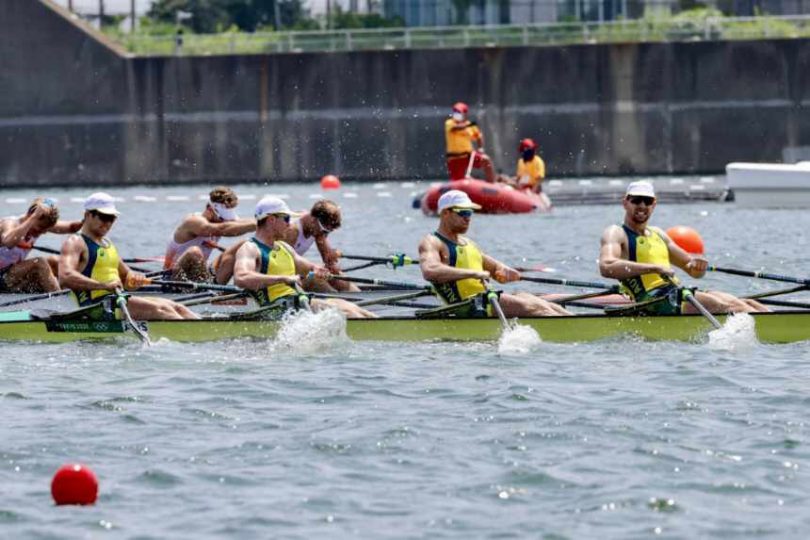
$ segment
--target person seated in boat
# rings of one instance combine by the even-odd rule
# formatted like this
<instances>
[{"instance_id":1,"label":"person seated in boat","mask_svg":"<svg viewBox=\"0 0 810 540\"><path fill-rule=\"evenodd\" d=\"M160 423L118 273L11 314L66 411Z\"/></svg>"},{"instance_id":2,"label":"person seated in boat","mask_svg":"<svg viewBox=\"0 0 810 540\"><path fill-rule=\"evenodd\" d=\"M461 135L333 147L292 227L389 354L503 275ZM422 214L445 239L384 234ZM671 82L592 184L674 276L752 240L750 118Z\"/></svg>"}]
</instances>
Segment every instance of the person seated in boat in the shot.
<instances>
[{"instance_id":1,"label":"person seated in boat","mask_svg":"<svg viewBox=\"0 0 810 540\"><path fill-rule=\"evenodd\" d=\"M459 102L453 105L451 116L445 121L446 161L450 181L462 180L468 177L470 169L482 169L485 174L486 181L492 183L496 182L496 173L491 159L484 151L484 140L483 135L475 122L470 121L467 117L469 109L465 103ZM478 149L474 148L474 143L478 144Z\"/></svg>"},{"instance_id":2,"label":"person seated in boat","mask_svg":"<svg viewBox=\"0 0 810 540\"><path fill-rule=\"evenodd\" d=\"M164 256L164 270L171 270L171 278L175 280L185 280L225 284L231 279L235 255L238 245L224 250L218 244L221 237L236 237L255 230L255 221L251 219L239 219L235 210L238 204L238 197L231 188L220 186L209 192L209 199L203 212L190 214L184 217L174 231ZM209 266L209 259L213 249L219 249L224 251Z\"/></svg>"},{"instance_id":3,"label":"person seated in boat","mask_svg":"<svg viewBox=\"0 0 810 540\"><path fill-rule=\"evenodd\" d=\"M38 197L33 200L24 216L0 219L0 291L26 293L51 292L59 290L58 276L58 256L45 256L26 259L40 237L46 233L65 234L75 233L81 226L81 221L59 221L59 208L52 199Z\"/></svg>"},{"instance_id":4,"label":"person seated in boat","mask_svg":"<svg viewBox=\"0 0 810 540\"><path fill-rule=\"evenodd\" d=\"M432 283L439 297L448 304L458 304L458 310L454 313L459 316L492 316L492 308L487 299L487 280L492 277L501 283L517 281L522 277L519 272L482 252L475 243L465 236L469 228L474 211L482 207L471 201L467 194L458 190L449 190L441 196L438 202L439 226L435 232L424 237L419 244L420 266L424 279ZM525 317L559 315L571 315L568 311L560 306L528 293L500 293L499 300L505 315L509 317Z\"/></svg>"},{"instance_id":5,"label":"person seated in boat","mask_svg":"<svg viewBox=\"0 0 810 540\"><path fill-rule=\"evenodd\" d=\"M531 138L527 138L520 141L518 149L521 155L517 162L516 173L513 181L515 186L519 189L529 189L537 193L542 193L542 184L546 176L545 164L543 160L537 153L538 146Z\"/></svg>"},{"instance_id":6,"label":"person seated in boat","mask_svg":"<svg viewBox=\"0 0 810 540\"><path fill-rule=\"evenodd\" d=\"M334 201L323 199L316 202L308 212L298 218L291 221L283 239L287 244L291 245L296 253L303 257L314 243L316 245L325 267L330 274L336 275L340 273L339 259L340 253L331 247L328 238L330 234L341 227L342 218L340 208ZM351 283L338 280L321 280L312 276L304 280L302 285L305 290L313 292L330 292L343 291L358 292L359 288Z\"/></svg>"},{"instance_id":7,"label":"person seated in boat","mask_svg":"<svg viewBox=\"0 0 810 540\"><path fill-rule=\"evenodd\" d=\"M672 266L682 269L693 278L702 278L709 267L707 260L703 256L689 254L670 239L662 229L648 225L657 203L653 185L643 180L628 185L623 202L625 213L623 225L612 225L606 228L601 238L599 268L602 276L619 280L624 294L634 302L642 304L638 307L641 313L668 315L698 312L686 299L683 286L679 285ZM766 307L752 299L743 299L724 292L693 290L694 297L710 311L716 313L769 311Z\"/></svg>"},{"instance_id":8,"label":"person seated in boat","mask_svg":"<svg viewBox=\"0 0 810 540\"><path fill-rule=\"evenodd\" d=\"M281 198L268 196L259 201L255 209L256 231L254 238L244 242L237 252L234 269L234 283L238 286L250 291L261 307L276 307L281 311L301 309L308 303L314 312L331 306L340 310L349 318L371 318L373 314L347 301L339 299L322 300L309 298L300 287L302 278L311 274L322 280L328 278L329 272L326 268L314 264L296 253L295 249L285 241L290 220L295 215Z\"/></svg>"},{"instance_id":9,"label":"person seated in boat","mask_svg":"<svg viewBox=\"0 0 810 540\"><path fill-rule=\"evenodd\" d=\"M113 197L106 193L99 192L91 195L84 201L84 218L78 233L71 236L64 242L59 261L59 282L62 287L71 289L73 298L80 307L99 306L99 317L114 317L116 295L124 290L124 283L128 289L136 289L149 282L144 275L130 269L121 259L114 244L107 236L119 215ZM129 296L127 300L127 308L135 320L199 319L197 315L186 307L169 299L157 297Z\"/></svg>"}]
</instances>

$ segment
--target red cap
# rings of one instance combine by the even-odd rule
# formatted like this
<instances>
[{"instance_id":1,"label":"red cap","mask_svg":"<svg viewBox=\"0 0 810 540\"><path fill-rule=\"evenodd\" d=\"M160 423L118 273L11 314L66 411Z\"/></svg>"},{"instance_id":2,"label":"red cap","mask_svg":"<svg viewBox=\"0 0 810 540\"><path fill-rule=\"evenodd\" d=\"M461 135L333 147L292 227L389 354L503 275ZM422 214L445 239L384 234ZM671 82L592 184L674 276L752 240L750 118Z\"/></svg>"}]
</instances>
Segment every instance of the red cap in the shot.
<instances>
[{"instance_id":1,"label":"red cap","mask_svg":"<svg viewBox=\"0 0 810 540\"><path fill-rule=\"evenodd\" d=\"M467 114L469 109L467 104L466 104L462 102L458 102L453 105L453 108L452 108L454 112L459 112L463 114Z\"/></svg>"},{"instance_id":2,"label":"red cap","mask_svg":"<svg viewBox=\"0 0 810 540\"><path fill-rule=\"evenodd\" d=\"M519 144L519 152L523 152L530 149L537 149L537 144L530 138L526 138L521 140Z\"/></svg>"}]
</instances>

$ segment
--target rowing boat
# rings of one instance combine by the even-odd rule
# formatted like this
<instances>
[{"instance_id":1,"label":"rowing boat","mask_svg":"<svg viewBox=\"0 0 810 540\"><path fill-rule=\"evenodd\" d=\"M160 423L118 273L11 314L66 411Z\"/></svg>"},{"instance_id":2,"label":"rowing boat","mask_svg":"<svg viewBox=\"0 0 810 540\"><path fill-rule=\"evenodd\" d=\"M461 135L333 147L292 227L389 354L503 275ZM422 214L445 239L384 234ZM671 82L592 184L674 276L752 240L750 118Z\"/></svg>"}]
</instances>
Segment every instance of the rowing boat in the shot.
<instances>
[{"instance_id":1,"label":"rowing boat","mask_svg":"<svg viewBox=\"0 0 810 540\"><path fill-rule=\"evenodd\" d=\"M708 321L699 315L624 317L600 314L562 317L521 318L519 323L534 328L545 342L583 342L631 336L647 340L696 341L703 339L712 328ZM383 317L378 319L348 320L346 330L351 340L404 342L427 341L496 341L501 333L501 324L497 319L465 318L421 319L409 317ZM105 339L132 335L123 321L57 320L53 321L31 320L27 311L0 313L0 341L61 342ZM149 321L143 323L153 340L162 338L179 342L199 342L241 338L258 338L271 339L276 336L281 323L276 321L249 321L214 318L184 321ZM786 343L810 340L810 312L801 310L753 314L758 339L765 343ZM723 322L725 316L717 316Z\"/></svg>"}]
</instances>

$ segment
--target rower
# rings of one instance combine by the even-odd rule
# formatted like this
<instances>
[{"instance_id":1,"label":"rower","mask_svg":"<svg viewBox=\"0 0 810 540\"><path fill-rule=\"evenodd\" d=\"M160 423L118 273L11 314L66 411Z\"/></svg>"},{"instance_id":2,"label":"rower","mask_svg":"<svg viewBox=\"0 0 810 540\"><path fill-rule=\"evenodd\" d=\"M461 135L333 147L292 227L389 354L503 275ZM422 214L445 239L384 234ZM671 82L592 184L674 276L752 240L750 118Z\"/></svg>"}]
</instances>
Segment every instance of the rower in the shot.
<instances>
[{"instance_id":1,"label":"rower","mask_svg":"<svg viewBox=\"0 0 810 540\"><path fill-rule=\"evenodd\" d=\"M516 281L521 277L519 272L483 253L476 244L463 235L468 231L474 210L482 208L471 201L467 194L458 190L449 190L439 198L438 209L440 220L437 231L422 238L419 247L420 265L423 277L433 284L438 295L448 304L459 304L456 316L492 316L492 307L488 302L485 281L492 276L501 283ZM509 317L528 317L572 314L562 307L525 292L513 293L500 293L499 300L505 315Z\"/></svg>"},{"instance_id":2,"label":"rower","mask_svg":"<svg viewBox=\"0 0 810 540\"><path fill-rule=\"evenodd\" d=\"M107 236L120 213L115 206L113 196L100 192L89 196L84 203L84 218L79 231L64 242L59 262L59 284L72 290L72 295L80 307L99 305L103 307L103 317L112 315L114 302L113 293L121 291L125 282L130 290L148 283L148 279L142 274L133 271L120 259L116 248ZM127 306L133 319L141 320L196 319L200 318L185 306L164 298L136 296L130 296L127 300Z\"/></svg>"},{"instance_id":3,"label":"rower","mask_svg":"<svg viewBox=\"0 0 810 540\"><path fill-rule=\"evenodd\" d=\"M58 274L58 256L26 258L40 236L47 233L64 234L75 233L81 226L81 221L59 221L59 208L52 199L37 197L30 205L25 215L18 217L11 217L0 220L0 291L28 293L59 291Z\"/></svg>"},{"instance_id":4,"label":"rower","mask_svg":"<svg viewBox=\"0 0 810 540\"><path fill-rule=\"evenodd\" d=\"M164 261L164 269L173 271L170 277L174 280L211 281L221 284L227 283L232 276L235 253L239 246L233 246L218 256L209 267L208 262L212 250L219 247L218 243L221 237L236 237L255 230L255 222L250 219L239 219L235 211L238 204L238 197L229 187L220 186L209 192L209 199L203 212L186 215L176 228L166 250Z\"/></svg>"},{"instance_id":5,"label":"rower","mask_svg":"<svg viewBox=\"0 0 810 540\"><path fill-rule=\"evenodd\" d=\"M297 254L293 247L284 241L291 217L295 215L282 199L270 195L260 200L255 209L256 233L254 237L244 243L237 251L234 269L234 283L238 286L253 292L254 297L261 307L276 307L283 312L305 308L308 303L314 312L331 306L341 310L348 318L371 318L375 315L347 301L339 299L322 300L309 298L300 288L301 278L312 273L321 280L329 277L328 269L314 264Z\"/></svg>"},{"instance_id":6,"label":"rower","mask_svg":"<svg viewBox=\"0 0 810 540\"><path fill-rule=\"evenodd\" d=\"M445 121L446 161L450 181L462 180L466 178L472 168L484 170L486 181L492 183L496 182L496 175L491 158L484 151L484 141L482 133L475 122L470 121L467 117L470 108L464 103L458 102L453 105L451 116ZM478 144L478 150L474 147L473 143Z\"/></svg>"},{"instance_id":7,"label":"rower","mask_svg":"<svg viewBox=\"0 0 810 540\"><path fill-rule=\"evenodd\" d=\"M292 246L298 255L304 256L314 243L316 245L326 269L332 274L340 274L339 259L340 253L331 247L328 240L328 235L341 227L341 209L335 202L324 199L316 202L309 212L292 221L289 225L284 238L285 242ZM329 292L344 291L357 292L361 290L355 285L346 281L334 280L327 281L318 279L313 277L304 280L303 286L305 290L319 292Z\"/></svg>"},{"instance_id":8,"label":"rower","mask_svg":"<svg viewBox=\"0 0 810 540\"><path fill-rule=\"evenodd\" d=\"M657 200L652 183L639 181L628 185L623 202L625 213L624 224L608 226L602 234L599 265L602 276L619 280L624 294L637 303L650 302L638 308L642 313L670 315L697 312L686 300L683 287L678 284L672 265L681 269L694 278L702 278L708 267L708 261L701 256L691 255L672 241L664 231L647 223L657 205ZM724 292L694 290L693 293L698 302L714 313L769 311L766 307L754 300L740 298Z\"/></svg>"}]
</instances>

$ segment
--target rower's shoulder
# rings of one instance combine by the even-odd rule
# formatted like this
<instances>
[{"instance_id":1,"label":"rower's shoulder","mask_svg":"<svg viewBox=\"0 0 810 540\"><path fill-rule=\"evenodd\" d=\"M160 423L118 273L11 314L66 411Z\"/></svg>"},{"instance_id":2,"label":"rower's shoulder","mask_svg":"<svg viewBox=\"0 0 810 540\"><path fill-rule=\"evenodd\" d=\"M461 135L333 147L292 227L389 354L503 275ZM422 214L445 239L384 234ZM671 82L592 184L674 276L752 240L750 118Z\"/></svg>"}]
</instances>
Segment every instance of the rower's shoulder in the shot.
<instances>
[{"instance_id":1,"label":"rower's shoulder","mask_svg":"<svg viewBox=\"0 0 810 540\"><path fill-rule=\"evenodd\" d=\"M602 241L626 241L626 234L622 225L612 224L605 228L602 234Z\"/></svg>"}]
</instances>

